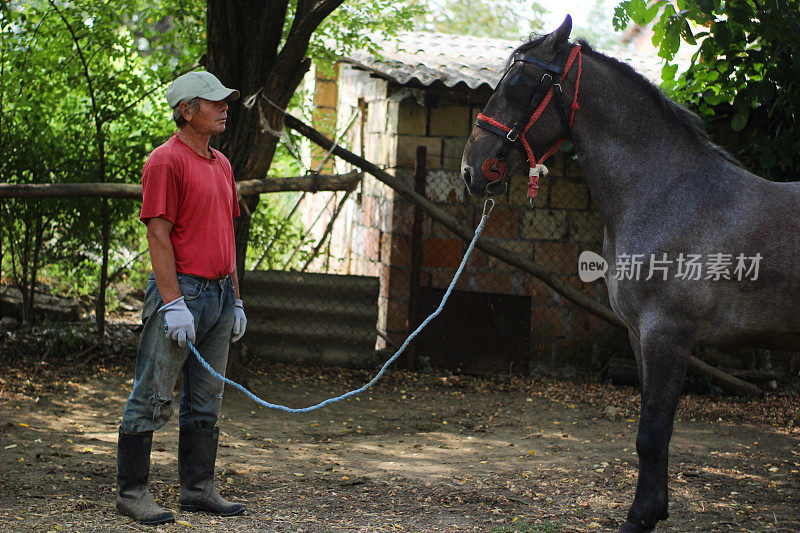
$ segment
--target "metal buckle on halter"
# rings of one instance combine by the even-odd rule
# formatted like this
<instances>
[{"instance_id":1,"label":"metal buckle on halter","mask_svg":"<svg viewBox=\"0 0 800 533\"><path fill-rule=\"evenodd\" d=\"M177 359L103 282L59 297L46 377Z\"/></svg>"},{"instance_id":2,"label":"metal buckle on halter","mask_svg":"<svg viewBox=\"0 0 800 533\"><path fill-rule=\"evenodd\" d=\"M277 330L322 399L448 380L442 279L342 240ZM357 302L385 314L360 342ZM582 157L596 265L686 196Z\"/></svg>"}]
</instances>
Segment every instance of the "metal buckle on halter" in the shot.
<instances>
[{"instance_id":1,"label":"metal buckle on halter","mask_svg":"<svg viewBox=\"0 0 800 533\"><path fill-rule=\"evenodd\" d=\"M541 79L539 83L544 82L545 78L550 78L550 81L547 83L552 83L553 79L552 75L548 73L545 73Z\"/></svg>"},{"instance_id":2,"label":"metal buckle on halter","mask_svg":"<svg viewBox=\"0 0 800 533\"><path fill-rule=\"evenodd\" d=\"M520 133L517 130L512 128L506 135L506 139L511 142L516 142ZM513 133L513 138L512 136Z\"/></svg>"}]
</instances>

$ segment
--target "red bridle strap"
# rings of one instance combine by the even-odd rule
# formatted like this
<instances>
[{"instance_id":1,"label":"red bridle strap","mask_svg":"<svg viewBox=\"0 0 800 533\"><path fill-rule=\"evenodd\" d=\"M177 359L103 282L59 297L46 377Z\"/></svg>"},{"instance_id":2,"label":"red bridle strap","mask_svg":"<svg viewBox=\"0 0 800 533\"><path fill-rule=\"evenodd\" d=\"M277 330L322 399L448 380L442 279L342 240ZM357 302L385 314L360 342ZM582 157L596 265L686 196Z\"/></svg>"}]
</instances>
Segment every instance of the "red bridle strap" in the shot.
<instances>
[{"instance_id":1,"label":"red bridle strap","mask_svg":"<svg viewBox=\"0 0 800 533\"><path fill-rule=\"evenodd\" d=\"M569 126L572 127L576 110L579 108L577 101L580 80L582 72L582 57L580 54L580 45L576 45L571 52L565 65L564 72L561 77L561 82L567 76L577 56L578 62L578 72L576 80L574 95L569 119ZM542 103L533 114L529 122L521 134L521 137L525 145L527 145L526 151L528 151L529 157L533 155L525 138L527 132L539 118L543 112L546 106L552 98L553 94L553 88L551 87ZM542 156L538 161L533 157L533 166L543 163L547 158L555 152L565 139L561 139Z\"/></svg>"}]
</instances>

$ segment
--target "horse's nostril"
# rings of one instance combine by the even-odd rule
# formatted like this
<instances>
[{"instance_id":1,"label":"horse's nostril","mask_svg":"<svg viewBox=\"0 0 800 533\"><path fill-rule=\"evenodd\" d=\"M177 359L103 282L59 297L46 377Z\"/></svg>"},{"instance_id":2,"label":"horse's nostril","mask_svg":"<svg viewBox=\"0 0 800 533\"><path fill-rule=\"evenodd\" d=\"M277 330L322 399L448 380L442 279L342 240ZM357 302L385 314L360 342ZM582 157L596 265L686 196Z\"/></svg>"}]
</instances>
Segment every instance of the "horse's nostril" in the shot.
<instances>
[{"instance_id":1,"label":"horse's nostril","mask_svg":"<svg viewBox=\"0 0 800 533\"><path fill-rule=\"evenodd\" d=\"M470 167L464 167L462 170L462 177L466 185L470 187L472 179L471 171Z\"/></svg>"}]
</instances>

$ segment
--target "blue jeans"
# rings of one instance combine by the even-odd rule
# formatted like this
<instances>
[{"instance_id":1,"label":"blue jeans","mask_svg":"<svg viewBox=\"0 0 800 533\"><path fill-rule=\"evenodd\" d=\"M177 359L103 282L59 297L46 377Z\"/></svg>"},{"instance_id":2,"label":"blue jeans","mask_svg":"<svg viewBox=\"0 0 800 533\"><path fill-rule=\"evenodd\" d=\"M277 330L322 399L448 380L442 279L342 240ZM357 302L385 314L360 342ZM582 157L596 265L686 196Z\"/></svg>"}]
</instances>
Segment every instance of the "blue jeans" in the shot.
<instances>
[{"instance_id":1,"label":"blue jeans","mask_svg":"<svg viewBox=\"0 0 800 533\"><path fill-rule=\"evenodd\" d=\"M181 348L176 341L165 336L164 313L157 310L164 305L152 273L147 285L142 316L144 326L138 349L133 390L127 401L120 428L125 434L157 430L164 426L174 412L174 389L179 373L182 377L182 390L180 400L179 425L213 429L219 417L224 384L203 368L187 347ZM194 319L196 334L195 346L204 359L221 375L225 373L234 317L235 292L229 277L210 280L178 273L177 277L181 292Z\"/></svg>"}]
</instances>

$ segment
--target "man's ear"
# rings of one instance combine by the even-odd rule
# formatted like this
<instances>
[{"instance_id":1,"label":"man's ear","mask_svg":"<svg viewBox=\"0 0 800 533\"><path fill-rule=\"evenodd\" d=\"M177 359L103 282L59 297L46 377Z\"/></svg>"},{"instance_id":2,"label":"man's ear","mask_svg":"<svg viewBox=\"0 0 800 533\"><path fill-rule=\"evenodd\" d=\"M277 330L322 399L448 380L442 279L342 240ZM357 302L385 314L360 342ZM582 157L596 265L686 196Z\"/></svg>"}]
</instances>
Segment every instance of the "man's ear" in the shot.
<instances>
[{"instance_id":1,"label":"man's ear","mask_svg":"<svg viewBox=\"0 0 800 533\"><path fill-rule=\"evenodd\" d=\"M570 15L568 13L559 28L547 36L543 44L550 46L553 50L557 50L563 47L568 42L572 27L572 20Z\"/></svg>"},{"instance_id":2,"label":"man's ear","mask_svg":"<svg viewBox=\"0 0 800 533\"><path fill-rule=\"evenodd\" d=\"M187 102L180 102L179 105L179 110L181 114L186 121L191 121L192 117L192 113L189 110L189 106Z\"/></svg>"}]
</instances>

